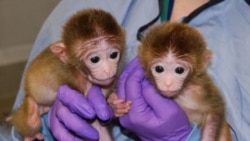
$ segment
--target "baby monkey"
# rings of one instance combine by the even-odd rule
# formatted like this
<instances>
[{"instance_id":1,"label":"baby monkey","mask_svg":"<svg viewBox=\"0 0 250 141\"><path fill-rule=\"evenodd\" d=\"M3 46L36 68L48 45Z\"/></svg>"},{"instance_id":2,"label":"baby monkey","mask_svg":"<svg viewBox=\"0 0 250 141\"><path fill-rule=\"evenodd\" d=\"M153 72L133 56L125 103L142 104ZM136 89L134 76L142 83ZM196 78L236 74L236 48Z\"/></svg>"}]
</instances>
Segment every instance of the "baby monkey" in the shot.
<instances>
[{"instance_id":1,"label":"baby monkey","mask_svg":"<svg viewBox=\"0 0 250 141\"><path fill-rule=\"evenodd\" d=\"M146 72L146 76L151 80L161 94L166 97L174 99L184 110L188 117L191 123L196 123L202 132L201 141L230 141L231 137L229 127L225 119L225 106L224 101L218 89L208 74L206 70L209 64L210 59L212 55L211 51L207 49L205 41L200 33L196 29L181 23L169 23L162 23L151 28L142 39L141 44L138 49L138 55L141 63ZM121 116L123 110L125 114L128 109L122 110L112 104L113 108L116 107L115 113Z\"/></svg>"},{"instance_id":2,"label":"baby monkey","mask_svg":"<svg viewBox=\"0 0 250 141\"><path fill-rule=\"evenodd\" d=\"M204 40L202 35L194 28L182 23L162 23L152 28L151 28L142 40L139 50L138 56L143 67L146 71L146 76L154 83L161 94L169 98L172 98L184 109L191 123L197 123L202 132L201 141L215 141L220 140L227 141L231 141L230 131L225 119L225 106L224 101L220 92L208 74L206 70L209 64L212 53L211 51L207 49L205 40Z\"/></svg>"},{"instance_id":3,"label":"baby monkey","mask_svg":"<svg viewBox=\"0 0 250 141\"><path fill-rule=\"evenodd\" d=\"M9 119L16 129L23 136L31 139L38 136L41 126L41 122L40 115L47 112L49 108L53 103L57 96L57 90L60 85L65 84L85 95L93 84L100 86L105 94L111 89L116 77L118 67L125 44L125 33L112 15L104 11L96 9L85 9L78 12L69 19L64 26L62 36L60 41L51 45L38 55L33 61L27 69L24 81L24 86L25 94L22 105L13 112ZM103 131L98 133L101 135L99 140L111 141L112 139L101 124L100 125L97 119L92 126L100 126L96 128Z\"/></svg>"}]
</instances>

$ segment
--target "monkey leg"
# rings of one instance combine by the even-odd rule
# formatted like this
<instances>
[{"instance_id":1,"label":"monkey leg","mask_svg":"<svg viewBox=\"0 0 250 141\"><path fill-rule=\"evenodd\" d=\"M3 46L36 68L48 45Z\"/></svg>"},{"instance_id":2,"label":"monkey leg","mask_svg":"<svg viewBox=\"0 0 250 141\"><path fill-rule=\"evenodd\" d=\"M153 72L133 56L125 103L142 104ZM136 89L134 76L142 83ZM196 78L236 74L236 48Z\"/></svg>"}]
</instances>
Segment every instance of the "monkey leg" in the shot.
<instances>
[{"instance_id":1,"label":"monkey leg","mask_svg":"<svg viewBox=\"0 0 250 141\"><path fill-rule=\"evenodd\" d=\"M229 124L225 121L224 122L222 126L221 132L219 137L219 141L232 141L230 130Z\"/></svg>"},{"instance_id":2,"label":"monkey leg","mask_svg":"<svg viewBox=\"0 0 250 141\"><path fill-rule=\"evenodd\" d=\"M21 106L12 114L10 118L10 122L21 135L25 137L27 136L32 137L36 135L39 131L41 127L41 122L38 105L34 100L34 99L29 96L25 96L24 100Z\"/></svg>"},{"instance_id":3,"label":"monkey leg","mask_svg":"<svg viewBox=\"0 0 250 141\"><path fill-rule=\"evenodd\" d=\"M30 141L39 140L43 140L44 138L42 133L37 133L35 136L31 137L24 137L24 141Z\"/></svg>"}]
</instances>

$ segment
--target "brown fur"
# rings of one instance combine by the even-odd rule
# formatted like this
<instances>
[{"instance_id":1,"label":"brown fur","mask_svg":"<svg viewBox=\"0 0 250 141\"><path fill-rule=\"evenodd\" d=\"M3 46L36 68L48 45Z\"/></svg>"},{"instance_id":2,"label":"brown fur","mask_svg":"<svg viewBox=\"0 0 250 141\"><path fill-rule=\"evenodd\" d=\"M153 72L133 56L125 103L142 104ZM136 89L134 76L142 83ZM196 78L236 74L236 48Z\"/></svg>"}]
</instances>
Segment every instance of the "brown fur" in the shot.
<instances>
[{"instance_id":1,"label":"brown fur","mask_svg":"<svg viewBox=\"0 0 250 141\"><path fill-rule=\"evenodd\" d=\"M206 71L210 59L212 54L211 51L207 50L205 41L200 33L195 29L187 25L179 23L161 23L148 31L148 32L142 40L142 43L139 47L139 58L143 67L145 68L146 74L150 79L154 81L154 78L151 72L152 59L153 60L157 58L162 58L171 51L177 58L190 64L191 70L186 78L185 77L184 83L180 92L172 98L182 107L188 116L191 123L196 122L202 131L202 141L217 141L220 137L220 141L230 141L231 139L230 131L226 122L225 117L225 107L224 101L218 89Z\"/></svg>"},{"instance_id":2,"label":"brown fur","mask_svg":"<svg viewBox=\"0 0 250 141\"><path fill-rule=\"evenodd\" d=\"M27 69L24 81L25 96L22 104L18 109L14 111L9 119L16 129L24 136L35 136L39 131L41 127L40 115L48 111L46 108L51 106L56 98L57 92L57 88L62 84L66 84L82 93L86 93L91 84L91 82L86 77L90 71L80 58L85 54L87 50L91 50L91 48L86 48L85 43L89 41L98 42L98 39L103 37L107 39L108 42L112 42L117 44L117 48L121 54L125 46L125 36L124 32L115 19L108 13L104 11L95 9L89 9L80 11L71 17L65 25L63 29L62 38L60 42L51 45L42 52L35 58ZM110 89L106 85L103 89ZM96 46L95 43L92 45Z\"/></svg>"}]
</instances>

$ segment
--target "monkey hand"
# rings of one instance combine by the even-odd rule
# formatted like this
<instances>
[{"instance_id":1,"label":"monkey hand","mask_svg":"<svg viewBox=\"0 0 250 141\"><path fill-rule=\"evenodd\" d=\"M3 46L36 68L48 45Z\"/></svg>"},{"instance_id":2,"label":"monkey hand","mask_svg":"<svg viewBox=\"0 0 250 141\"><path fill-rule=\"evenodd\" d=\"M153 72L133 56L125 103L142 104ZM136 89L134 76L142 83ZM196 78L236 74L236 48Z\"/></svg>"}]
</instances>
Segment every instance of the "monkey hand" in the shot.
<instances>
[{"instance_id":1,"label":"monkey hand","mask_svg":"<svg viewBox=\"0 0 250 141\"><path fill-rule=\"evenodd\" d=\"M110 105L114 112L115 117L120 117L126 114L127 114L130 109L130 106L131 102L129 101L125 101L125 99L119 99L116 93L112 93L108 98L107 100L109 105Z\"/></svg>"},{"instance_id":2,"label":"monkey hand","mask_svg":"<svg viewBox=\"0 0 250 141\"><path fill-rule=\"evenodd\" d=\"M170 99L163 97L159 94L155 88L144 76L144 70L143 70L137 57L134 60L130 62L121 75L119 79L118 91L118 96L132 102L130 110L126 115L120 117L120 121L123 126L136 134L140 138L144 141L148 141L173 140L186 140L186 139L191 131L192 130L187 117L182 109L178 106L176 102Z\"/></svg>"},{"instance_id":3,"label":"monkey hand","mask_svg":"<svg viewBox=\"0 0 250 141\"><path fill-rule=\"evenodd\" d=\"M102 120L105 121L114 116L110 112L109 107L106 102L104 97L98 95L102 95L101 91L98 87L94 86L89 90L88 95L87 93L88 98L86 98L80 93L72 89L65 85L61 85L58 90L58 96L54 103L49 112L48 119L48 126L51 130L54 136L58 140L79 140L79 141L83 139L88 140L97 140L99 137L98 131L89 124L87 120L95 119L96 115ZM93 105L94 101L98 101L97 104ZM71 133L74 132L74 134Z\"/></svg>"}]
</instances>

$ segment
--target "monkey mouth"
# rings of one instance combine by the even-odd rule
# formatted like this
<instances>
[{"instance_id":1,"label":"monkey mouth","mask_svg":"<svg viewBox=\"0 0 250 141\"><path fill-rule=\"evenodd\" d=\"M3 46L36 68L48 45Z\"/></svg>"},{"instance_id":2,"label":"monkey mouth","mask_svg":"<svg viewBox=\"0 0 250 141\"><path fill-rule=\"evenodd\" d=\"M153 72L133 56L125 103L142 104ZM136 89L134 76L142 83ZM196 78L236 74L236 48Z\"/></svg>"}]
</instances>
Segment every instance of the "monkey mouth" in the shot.
<instances>
[{"instance_id":1,"label":"monkey mouth","mask_svg":"<svg viewBox=\"0 0 250 141\"><path fill-rule=\"evenodd\" d=\"M176 91L161 91L161 93L165 96L169 98L175 97L179 92L178 90Z\"/></svg>"},{"instance_id":2,"label":"monkey mouth","mask_svg":"<svg viewBox=\"0 0 250 141\"><path fill-rule=\"evenodd\" d=\"M114 81L114 77L113 77L111 78L110 78L102 80L97 80L100 81L102 83L110 83Z\"/></svg>"},{"instance_id":3,"label":"monkey mouth","mask_svg":"<svg viewBox=\"0 0 250 141\"><path fill-rule=\"evenodd\" d=\"M94 79L96 78L92 79L93 84L94 83L100 85L105 86L109 85L113 83L115 79L115 76L112 77L104 79Z\"/></svg>"}]
</instances>

